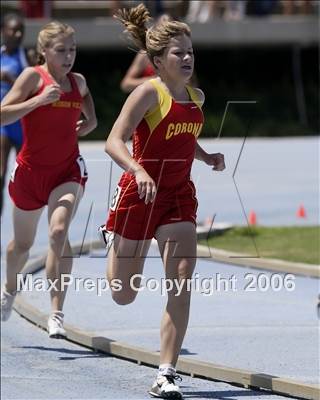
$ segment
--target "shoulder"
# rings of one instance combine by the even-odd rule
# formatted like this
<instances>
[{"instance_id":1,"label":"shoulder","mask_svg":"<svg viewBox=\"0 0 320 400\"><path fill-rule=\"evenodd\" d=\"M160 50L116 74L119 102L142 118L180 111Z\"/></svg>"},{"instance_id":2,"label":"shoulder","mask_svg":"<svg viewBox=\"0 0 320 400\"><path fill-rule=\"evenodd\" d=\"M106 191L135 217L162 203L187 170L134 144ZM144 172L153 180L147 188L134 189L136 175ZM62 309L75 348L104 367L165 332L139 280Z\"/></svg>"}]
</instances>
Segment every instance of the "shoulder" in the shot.
<instances>
[{"instance_id":1,"label":"shoulder","mask_svg":"<svg viewBox=\"0 0 320 400\"><path fill-rule=\"evenodd\" d=\"M40 75L34 67L26 67L19 76L17 80L18 80L19 78L20 82L26 83L30 83L30 85L34 84L37 85L41 79L41 77Z\"/></svg>"},{"instance_id":2,"label":"shoulder","mask_svg":"<svg viewBox=\"0 0 320 400\"><path fill-rule=\"evenodd\" d=\"M193 89L197 96L199 100L201 107L204 104L205 100L205 95L203 91L201 89L197 88L193 88Z\"/></svg>"},{"instance_id":3,"label":"shoulder","mask_svg":"<svg viewBox=\"0 0 320 400\"><path fill-rule=\"evenodd\" d=\"M80 93L82 97L86 96L87 92L88 94L88 89L85 77L81 74L80 73L72 72L72 76L73 76L76 82Z\"/></svg>"},{"instance_id":4,"label":"shoulder","mask_svg":"<svg viewBox=\"0 0 320 400\"><path fill-rule=\"evenodd\" d=\"M135 100L145 104L148 105L148 108L155 106L158 102L158 93L155 87L150 81L146 81L133 90L133 92L129 95L128 99L131 98L135 99Z\"/></svg>"},{"instance_id":5,"label":"shoulder","mask_svg":"<svg viewBox=\"0 0 320 400\"><path fill-rule=\"evenodd\" d=\"M17 99L21 102L30 97L36 94L40 87L42 82L42 78L35 68L31 67L26 67L21 73L16 80L13 85L10 91L6 97L8 96L12 105ZM11 98L10 96L11 92Z\"/></svg>"},{"instance_id":6,"label":"shoulder","mask_svg":"<svg viewBox=\"0 0 320 400\"><path fill-rule=\"evenodd\" d=\"M134 118L142 119L144 115L154 108L159 104L158 96L156 91L152 84L147 81L135 88L129 95L126 100L122 109L122 111L126 116L130 115Z\"/></svg>"},{"instance_id":7,"label":"shoulder","mask_svg":"<svg viewBox=\"0 0 320 400\"><path fill-rule=\"evenodd\" d=\"M34 77L38 76L39 77L40 75L36 69L36 68L32 66L30 66L26 67L22 72L21 75L27 76L30 77Z\"/></svg>"}]
</instances>

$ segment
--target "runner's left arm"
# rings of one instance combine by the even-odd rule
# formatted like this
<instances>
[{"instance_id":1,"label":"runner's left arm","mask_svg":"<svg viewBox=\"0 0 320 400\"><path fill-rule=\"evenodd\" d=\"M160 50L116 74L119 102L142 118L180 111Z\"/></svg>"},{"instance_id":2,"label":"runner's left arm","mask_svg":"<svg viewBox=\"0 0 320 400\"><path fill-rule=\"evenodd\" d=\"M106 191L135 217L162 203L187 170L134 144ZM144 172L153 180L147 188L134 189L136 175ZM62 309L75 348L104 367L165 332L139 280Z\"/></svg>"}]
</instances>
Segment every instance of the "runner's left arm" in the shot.
<instances>
[{"instance_id":1,"label":"runner's left arm","mask_svg":"<svg viewBox=\"0 0 320 400\"><path fill-rule=\"evenodd\" d=\"M219 153L215 153L211 154L206 152L199 144L198 142L196 143L195 158L197 159L204 162L208 165L214 167L211 169L218 171L222 171L225 169L224 156L223 154ZM205 100L205 96L202 90L197 88L198 89L193 89L196 91L199 101L201 108Z\"/></svg>"},{"instance_id":2,"label":"runner's left arm","mask_svg":"<svg viewBox=\"0 0 320 400\"><path fill-rule=\"evenodd\" d=\"M211 154L206 152L199 144L200 143L196 143L196 147L195 158L206 163L208 165L213 166L213 170L219 171L223 171L225 168L224 155L220 153L213 153Z\"/></svg>"},{"instance_id":3,"label":"runner's left arm","mask_svg":"<svg viewBox=\"0 0 320 400\"><path fill-rule=\"evenodd\" d=\"M83 115L86 119L80 119L77 123L77 133L79 137L84 136L96 128L97 122L94 104L90 91L88 87L85 79L82 75L77 73L78 74L74 74L79 88L80 93L83 98L82 108L81 110Z\"/></svg>"}]
</instances>

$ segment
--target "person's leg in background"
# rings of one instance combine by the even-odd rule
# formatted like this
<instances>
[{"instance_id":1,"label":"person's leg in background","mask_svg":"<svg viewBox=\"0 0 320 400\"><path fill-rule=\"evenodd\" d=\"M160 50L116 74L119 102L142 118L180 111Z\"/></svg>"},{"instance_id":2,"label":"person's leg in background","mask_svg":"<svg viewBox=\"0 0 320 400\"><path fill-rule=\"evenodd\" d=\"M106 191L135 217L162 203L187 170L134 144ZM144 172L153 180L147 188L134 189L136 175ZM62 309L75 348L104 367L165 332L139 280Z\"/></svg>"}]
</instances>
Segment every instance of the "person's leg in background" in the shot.
<instances>
[{"instance_id":1,"label":"person's leg in background","mask_svg":"<svg viewBox=\"0 0 320 400\"><path fill-rule=\"evenodd\" d=\"M68 237L68 231L70 223L76 211L83 194L83 188L79 183L73 182L67 182L57 187L51 192L48 202L49 243L49 248L46 263L46 268L47 278L58 283L56 284L57 290L53 289L50 291L52 312L49 318L48 323L49 337L58 338L66 335L63 325L63 318L64 316L62 311L66 293L67 286L63 288L61 286L61 274L67 275L71 273L73 260L71 247Z\"/></svg>"},{"instance_id":2,"label":"person's leg in background","mask_svg":"<svg viewBox=\"0 0 320 400\"><path fill-rule=\"evenodd\" d=\"M7 247L7 274L6 283L2 289L1 298L1 320L6 321L10 316L14 299L17 289L17 275L23 268L29 256L29 251L33 244L37 229L37 227L43 208L29 211L22 210L14 206L13 209L13 223L14 237Z\"/></svg>"},{"instance_id":3,"label":"person's leg in background","mask_svg":"<svg viewBox=\"0 0 320 400\"><path fill-rule=\"evenodd\" d=\"M9 157L11 149L14 147L17 155L20 150L22 146L22 130L20 120L10 125L1 127L0 130L0 146L1 150L0 167L0 191L1 189L0 198L0 215L2 215L3 206L4 202L4 188L5 182L8 166Z\"/></svg>"}]
</instances>

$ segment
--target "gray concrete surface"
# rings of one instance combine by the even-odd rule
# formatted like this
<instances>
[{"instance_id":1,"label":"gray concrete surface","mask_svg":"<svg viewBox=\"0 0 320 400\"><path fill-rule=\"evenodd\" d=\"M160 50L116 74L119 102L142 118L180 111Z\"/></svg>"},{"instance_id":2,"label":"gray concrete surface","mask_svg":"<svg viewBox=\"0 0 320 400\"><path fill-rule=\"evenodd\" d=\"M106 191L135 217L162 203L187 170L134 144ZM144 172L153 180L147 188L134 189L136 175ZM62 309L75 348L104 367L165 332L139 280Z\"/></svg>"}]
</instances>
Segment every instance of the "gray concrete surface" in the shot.
<instances>
[{"instance_id":1,"label":"gray concrete surface","mask_svg":"<svg viewBox=\"0 0 320 400\"><path fill-rule=\"evenodd\" d=\"M96 353L66 341L49 339L45 332L32 325L14 313L8 323L2 324L1 345L1 399L6 400L12 399L19 400L42 400L83 399L90 400L99 399L122 400L150 398L147 392L154 379L156 373L155 369ZM218 382L212 382L183 376L182 388L186 399L239 399L275 400L286 399L282 396L273 395L268 392L249 390Z\"/></svg>"}]
</instances>

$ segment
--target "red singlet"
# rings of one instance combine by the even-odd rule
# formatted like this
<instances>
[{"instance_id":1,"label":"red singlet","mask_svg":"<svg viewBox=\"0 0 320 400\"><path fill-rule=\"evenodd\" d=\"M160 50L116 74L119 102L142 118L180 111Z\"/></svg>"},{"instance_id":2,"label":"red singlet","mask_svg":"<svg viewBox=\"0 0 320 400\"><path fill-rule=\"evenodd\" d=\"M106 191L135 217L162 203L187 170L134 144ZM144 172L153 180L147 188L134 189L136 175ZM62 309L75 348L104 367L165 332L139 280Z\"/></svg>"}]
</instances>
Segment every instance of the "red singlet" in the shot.
<instances>
[{"instance_id":1,"label":"red singlet","mask_svg":"<svg viewBox=\"0 0 320 400\"><path fill-rule=\"evenodd\" d=\"M9 182L9 193L15 205L19 208L25 210L35 210L46 205L52 191L57 187L68 182L75 182L84 186L88 176L83 158L79 155L78 140L76 125L81 113L82 98L74 77L71 72L68 76L72 88L71 92L63 92L59 100L51 104L40 106L22 118L23 134L23 146L17 157L17 161ZM49 74L41 66L35 67L42 79L42 84L36 95L41 93L47 85L54 83Z\"/></svg>"},{"instance_id":2,"label":"red singlet","mask_svg":"<svg viewBox=\"0 0 320 400\"><path fill-rule=\"evenodd\" d=\"M152 238L160 225L182 221L188 221L196 223L196 214L197 204L194 185L190 178L191 167L195 154L196 141L201 131L204 119L196 92L191 87L187 86L190 99L187 103L176 102L158 79L152 79L148 81L154 86L158 93L159 103L156 107L148 112L138 126L133 136L133 157L147 172L153 179L157 186L157 193L155 201L151 204L145 205L144 199L139 199L135 177L129 173L123 173L113 198L107 223L107 229L129 239L140 240Z\"/></svg>"},{"instance_id":3,"label":"red singlet","mask_svg":"<svg viewBox=\"0 0 320 400\"><path fill-rule=\"evenodd\" d=\"M59 100L51 104L40 106L22 118L23 136L23 145L17 159L18 163L30 166L49 167L55 166L75 160L79 154L78 143L78 137L76 131L76 125L81 113L82 97L80 93L74 77L71 72L68 76L73 90L69 92L63 92ZM54 83L49 74L40 66L36 66L35 69L40 75L43 82L36 95L40 94L46 86Z\"/></svg>"}]
</instances>

